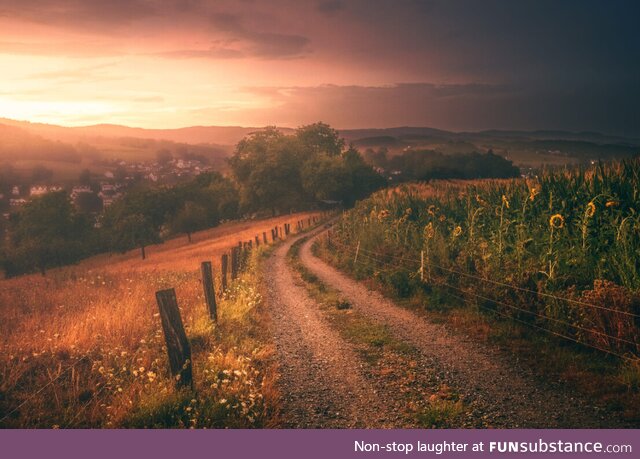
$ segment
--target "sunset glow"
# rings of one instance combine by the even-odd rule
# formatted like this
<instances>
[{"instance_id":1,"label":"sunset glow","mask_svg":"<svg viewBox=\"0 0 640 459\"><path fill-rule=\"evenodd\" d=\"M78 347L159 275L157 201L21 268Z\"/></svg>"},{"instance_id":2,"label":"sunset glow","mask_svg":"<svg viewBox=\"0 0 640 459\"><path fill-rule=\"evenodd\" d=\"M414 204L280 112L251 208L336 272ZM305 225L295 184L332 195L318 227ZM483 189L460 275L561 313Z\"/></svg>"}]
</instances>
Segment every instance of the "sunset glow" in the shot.
<instances>
[{"instance_id":1,"label":"sunset glow","mask_svg":"<svg viewBox=\"0 0 640 459\"><path fill-rule=\"evenodd\" d=\"M630 19L616 14L615 10L597 11L565 21L572 9L557 5L553 14L542 16L545 7L534 4L517 6L507 2L490 2L481 8L462 2L379 2L330 0L311 2L224 1L220 2L157 0L112 1L52 0L26 1L0 0L0 116L68 125L112 123L146 127L176 127L192 125L280 125L293 127L322 119L342 128L425 125L449 129L513 128L526 129L557 128L632 131L628 113L639 97L630 87L638 79L638 60L624 53L638 44L626 24ZM591 31L581 23L594 16L602 17L601 31ZM612 88L605 104L598 95L602 87ZM548 32L529 37L543 22ZM588 56L579 50L594 45Z\"/></svg>"}]
</instances>

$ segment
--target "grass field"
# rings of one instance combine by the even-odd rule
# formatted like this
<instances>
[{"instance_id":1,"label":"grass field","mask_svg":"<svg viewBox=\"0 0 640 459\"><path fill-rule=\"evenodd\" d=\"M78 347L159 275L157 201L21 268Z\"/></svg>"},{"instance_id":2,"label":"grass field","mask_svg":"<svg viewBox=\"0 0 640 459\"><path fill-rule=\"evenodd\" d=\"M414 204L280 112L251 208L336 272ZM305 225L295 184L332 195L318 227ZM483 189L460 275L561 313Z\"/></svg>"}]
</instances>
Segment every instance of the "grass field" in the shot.
<instances>
[{"instance_id":1,"label":"grass field","mask_svg":"<svg viewBox=\"0 0 640 459\"><path fill-rule=\"evenodd\" d=\"M147 260L140 260L138 250L120 255L101 255L72 266L49 271L46 276L31 275L0 281L0 409L1 427L261 427L275 423L277 394L273 386L274 371L270 359L272 350L264 330L256 267L262 250L254 250L247 270L220 300L218 326L209 321L199 274L200 261L211 260L218 274L220 256L240 241L247 241L267 231L273 226L308 218L311 214L296 214L269 219L231 223L193 235L193 244L184 236L147 249ZM176 391L169 371L155 298L156 290L174 287L192 348L195 390Z\"/></svg>"}]
</instances>

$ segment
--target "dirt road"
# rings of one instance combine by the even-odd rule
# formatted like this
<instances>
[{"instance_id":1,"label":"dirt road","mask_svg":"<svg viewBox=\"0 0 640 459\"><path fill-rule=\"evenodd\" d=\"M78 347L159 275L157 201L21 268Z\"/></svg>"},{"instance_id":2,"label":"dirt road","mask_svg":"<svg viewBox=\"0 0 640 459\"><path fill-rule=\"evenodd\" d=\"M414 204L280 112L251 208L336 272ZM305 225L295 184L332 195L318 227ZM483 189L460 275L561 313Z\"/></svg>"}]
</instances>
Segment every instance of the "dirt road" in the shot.
<instances>
[{"instance_id":1,"label":"dirt road","mask_svg":"<svg viewBox=\"0 0 640 459\"><path fill-rule=\"evenodd\" d=\"M287 252L296 238L293 238L278 247L264 266L266 299L269 308L280 373L279 384L283 399L281 416L283 427L294 428L378 428L407 426L362 374L362 364L358 355L322 317L317 304L309 297L304 286L296 285L295 277L286 261Z\"/></svg>"},{"instance_id":2,"label":"dirt road","mask_svg":"<svg viewBox=\"0 0 640 459\"><path fill-rule=\"evenodd\" d=\"M505 360L505 356L495 349L454 335L443 326L431 323L424 317L398 306L388 299L346 276L313 255L311 250L312 238L301 247L300 256L302 264L326 284L341 292L357 312L373 320L386 324L398 338L404 340L417 348L422 355L423 361L440 373L450 385L460 392L472 410L469 415L486 420L491 426L511 428L625 427L624 423L611 418L608 414L589 404L562 386L547 384L537 379L527 371Z\"/></svg>"},{"instance_id":3,"label":"dirt road","mask_svg":"<svg viewBox=\"0 0 640 459\"><path fill-rule=\"evenodd\" d=\"M322 231L317 229L300 249L300 259L303 265L327 285L339 291L351 304L355 313L386 326L396 338L415 348L420 360L419 365L421 371L435 375L439 381L454 388L465 403L466 412L458 422L460 427L553 428L630 427L588 403L559 384L547 384L513 363L497 350L451 333L444 326L431 323L424 317L401 307L343 274L311 254L312 238ZM284 427L368 428L416 426L400 415L402 401L395 399L393 388L366 377L360 355L340 335L323 316L319 306L309 295L287 263L286 256L292 244L301 236L296 236L277 248L265 265L265 286L280 369L280 389L283 395L282 416Z\"/></svg>"}]
</instances>

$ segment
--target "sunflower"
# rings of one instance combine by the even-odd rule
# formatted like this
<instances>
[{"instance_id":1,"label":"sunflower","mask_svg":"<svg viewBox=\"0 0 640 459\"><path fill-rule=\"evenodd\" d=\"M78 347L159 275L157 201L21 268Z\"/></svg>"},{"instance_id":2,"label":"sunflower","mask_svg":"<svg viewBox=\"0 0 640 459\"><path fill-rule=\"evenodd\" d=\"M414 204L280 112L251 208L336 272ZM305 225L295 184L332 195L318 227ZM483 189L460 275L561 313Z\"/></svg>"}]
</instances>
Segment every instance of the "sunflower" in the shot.
<instances>
[{"instance_id":1,"label":"sunflower","mask_svg":"<svg viewBox=\"0 0 640 459\"><path fill-rule=\"evenodd\" d=\"M436 206L432 204L428 207L427 211L429 215L434 216L436 211Z\"/></svg>"},{"instance_id":2,"label":"sunflower","mask_svg":"<svg viewBox=\"0 0 640 459\"><path fill-rule=\"evenodd\" d=\"M596 207L593 201L592 201L587 204L587 207L585 211L585 215L589 218L593 217L596 211Z\"/></svg>"},{"instance_id":3,"label":"sunflower","mask_svg":"<svg viewBox=\"0 0 640 459\"><path fill-rule=\"evenodd\" d=\"M555 229L559 229L564 227L565 221L564 217L560 214L556 214L552 216L551 215L549 222L550 226Z\"/></svg>"},{"instance_id":4,"label":"sunflower","mask_svg":"<svg viewBox=\"0 0 640 459\"><path fill-rule=\"evenodd\" d=\"M476 201L481 205L486 205L486 201L478 194L476 194Z\"/></svg>"},{"instance_id":5,"label":"sunflower","mask_svg":"<svg viewBox=\"0 0 640 459\"><path fill-rule=\"evenodd\" d=\"M439 220L440 222L444 222L446 219L445 215L440 215Z\"/></svg>"},{"instance_id":6,"label":"sunflower","mask_svg":"<svg viewBox=\"0 0 640 459\"><path fill-rule=\"evenodd\" d=\"M456 226L452 233L454 237L458 237L462 234L462 230L461 226Z\"/></svg>"},{"instance_id":7,"label":"sunflower","mask_svg":"<svg viewBox=\"0 0 640 459\"><path fill-rule=\"evenodd\" d=\"M432 221L429 224L425 226L424 233L425 237L428 239L434 238L435 232Z\"/></svg>"},{"instance_id":8,"label":"sunflower","mask_svg":"<svg viewBox=\"0 0 640 459\"><path fill-rule=\"evenodd\" d=\"M508 209L510 208L510 204L508 200L505 195L502 195L502 202L506 207Z\"/></svg>"},{"instance_id":9,"label":"sunflower","mask_svg":"<svg viewBox=\"0 0 640 459\"><path fill-rule=\"evenodd\" d=\"M619 202L615 201L607 201L605 205L607 208L619 206Z\"/></svg>"},{"instance_id":10,"label":"sunflower","mask_svg":"<svg viewBox=\"0 0 640 459\"><path fill-rule=\"evenodd\" d=\"M535 187L534 187L530 189L529 199L530 201L534 201L535 198L539 192Z\"/></svg>"}]
</instances>

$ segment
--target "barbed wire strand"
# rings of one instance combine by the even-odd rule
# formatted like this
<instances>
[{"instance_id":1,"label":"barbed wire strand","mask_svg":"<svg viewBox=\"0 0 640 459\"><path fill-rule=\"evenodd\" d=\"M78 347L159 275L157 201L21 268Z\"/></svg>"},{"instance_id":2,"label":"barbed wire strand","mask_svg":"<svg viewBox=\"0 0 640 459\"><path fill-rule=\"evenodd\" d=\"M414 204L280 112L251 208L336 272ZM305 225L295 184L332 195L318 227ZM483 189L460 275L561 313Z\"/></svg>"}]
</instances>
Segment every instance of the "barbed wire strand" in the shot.
<instances>
[{"instance_id":1,"label":"barbed wire strand","mask_svg":"<svg viewBox=\"0 0 640 459\"><path fill-rule=\"evenodd\" d=\"M640 315L630 312L585 302L544 292L540 292L506 283L478 276L453 269L444 267L435 263L425 260L424 264L445 271L477 280L528 293L555 299L560 301L564 301L580 305L603 310L633 317L640 318ZM380 256L387 257L401 261L406 261L420 265L421 261L416 259L395 256L391 254L381 254L360 247L360 252L368 253ZM331 243L354 251L350 246L343 244L332 239Z\"/></svg>"},{"instance_id":2,"label":"barbed wire strand","mask_svg":"<svg viewBox=\"0 0 640 459\"><path fill-rule=\"evenodd\" d=\"M73 364L68 367L57 376L41 387L29 397L14 408L6 414L0 419L0 422L3 422L10 417L13 413L17 411L21 408L26 404L32 400L64 375L77 366L81 361L86 360L89 356L83 356Z\"/></svg>"},{"instance_id":3,"label":"barbed wire strand","mask_svg":"<svg viewBox=\"0 0 640 459\"><path fill-rule=\"evenodd\" d=\"M544 319L553 321L588 332L598 334L605 337L637 346L637 343L600 332L575 325L567 322L541 315L531 311L528 311L507 303L480 295L473 292L468 292L444 282L442 282L445 286L458 291L464 294L470 294L482 299L500 304L509 308L532 314ZM504 317L535 328L576 343L591 348L613 355L622 359L632 361L633 359L618 353L593 345L584 342L549 329L540 326L536 324L530 323L489 308L483 307L479 304L476 305L488 311L502 315ZM409 273L416 273L416 271L403 266L393 265L388 261L381 260L365 253L360 255L373 261L384 264L397 269L401 269ZM346 244L339 244L344 248L354 253L354 249ZM455 295L451 295L463 301L468 304L470 300ZM371 251L364 252L375 253ZM363 252L361 247L360 252Z\"/></svg>"}]
</instances>

